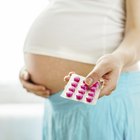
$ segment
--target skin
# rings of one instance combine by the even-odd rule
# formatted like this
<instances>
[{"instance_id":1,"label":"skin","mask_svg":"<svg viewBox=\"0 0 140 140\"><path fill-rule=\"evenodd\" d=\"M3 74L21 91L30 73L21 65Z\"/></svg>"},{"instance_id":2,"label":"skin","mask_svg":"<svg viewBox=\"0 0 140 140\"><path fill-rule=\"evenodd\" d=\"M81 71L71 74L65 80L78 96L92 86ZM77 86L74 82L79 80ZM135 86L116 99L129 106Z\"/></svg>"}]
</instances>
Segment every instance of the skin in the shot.
<instances>
[{"instance_id":1,"label":"skin","mask_svg":"<svg viewBox=\"0 0 140 140\"><path fill-rule=\"evenodd\" d=\"M105 55L100 58L99 59L93 67L91 71L86 75L86 82L89 86L95 82L101 79L105 80L104 81L104 87L101 91L100 96L101 97L105 95L110 95L115 88L116 88L118 80L120 76L121 72L135 64L140 60L140 38L139 40L140 32L140 7L139 9L140 1L138 0L126 0L126 17L125 34L123 40L116 50L115 50L110 54ZM46 87L43 85L32 83L30 80L30 73L25 69L27 68L23 68L20 72L19 77L22 84L24 88L28 91L35 93L35 94L40 96L47 97L51 95L51 91ZM70 73L63 78L67 82L69 79L72 73Z\"/></svg>"}]
</instances>

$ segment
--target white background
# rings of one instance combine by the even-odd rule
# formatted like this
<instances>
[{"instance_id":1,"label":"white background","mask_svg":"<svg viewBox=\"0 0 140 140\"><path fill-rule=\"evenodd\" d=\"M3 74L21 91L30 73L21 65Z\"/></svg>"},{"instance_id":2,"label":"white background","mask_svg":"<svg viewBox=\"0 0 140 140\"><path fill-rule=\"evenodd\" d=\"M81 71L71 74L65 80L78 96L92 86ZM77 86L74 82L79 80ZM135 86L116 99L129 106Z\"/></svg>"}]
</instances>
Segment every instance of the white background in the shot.
<instances>
[{"instance_id":1,"label":"white background","mask_svg":"<svg viewBox=\"0 0 140 140\"><path fill-rule=\"evenodd\" d=\"M22 87L19 81L18 75L21 68L24 64L23 53L23 46L26 35L31 25L35 19L40 13L48 4L48 0L0 0L0 140L42 140L42 124L44 108L44 102L43 98L39 98L39 97L25 91Z\"/></svg>"},{"instance_id":2,"label":"white background","mask_svg":"<svg viewBox=\"0 0 140 140\"><path fill-rule=\"evenodd\" d=\"M18 79L18 75L20 68L24 65L23 60L23 53L22 48L23 50L23 44L27 33L30 27L34 20L39 14L47 5L48 4L48 0L0 0L0 84L7 83L19 82Z\"/></svg>"}]
</instances>

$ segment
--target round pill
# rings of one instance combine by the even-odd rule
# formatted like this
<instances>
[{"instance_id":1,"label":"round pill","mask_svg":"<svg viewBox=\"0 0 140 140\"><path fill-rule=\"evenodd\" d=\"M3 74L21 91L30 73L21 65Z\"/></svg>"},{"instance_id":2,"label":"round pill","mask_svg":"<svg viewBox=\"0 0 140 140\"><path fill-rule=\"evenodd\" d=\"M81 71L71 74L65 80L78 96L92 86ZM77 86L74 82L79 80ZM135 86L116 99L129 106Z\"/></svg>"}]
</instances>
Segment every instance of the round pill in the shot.
<instances>
[{"instance_id":1,"label":"round pill","mask_svg":"<svg viewBox=\"0 0 140 140\"><path fill-rule=\"evenodd\" d=\"M79 82L80 80L80 76L79 78L78 76L74 78L74 81Z\"/></svg>"},{"instance_id":2,"label":"round pill","mask_svg":"<svg viewBox=\"0 0 140 140\"><path fill-rule=\"evenodd\" d=\"M87 103L88 102L92 102L93 98L94 97L88 96L86 98Z\"/></svg>"},{"instance_id":3,"label":"round pill","mask_svg":"<svg viewBox=\"0 0 140 140\"><path fill-rule=\"evenodd\" d=\"M75 88L74 87L70 87L69 90L70 91L75 92Z\"/></svg>"},{"instance_id":4,"label":"round pill","mask_svg":"<svg viewBox=\"0 0 140 140\"><path fill-rule=\"evenodd\" d=\"M79 86L84 90L87 88L83 85Z\"/></svg>"},{"instance_id":5,"label":"round pill","mask_svg":"<svg viewBox=\"0 0 140 140\"><path fill-rule=\"evenodd\" d=\"M79 86L82 88L80 89L87 90L88 90L88 86L84 85Z\"/></svg>"},{"instance_id":6,"label":"round pill","mask_svg":"<svg viewBox=\"0 0 140 140\"><path fill-rule=\"evenodd\" d=\"M96 91L96 87L92 87L91 86L90 91L95 92Z\"/></svg>"},{"instance_id":7,"label":"round pill","mask_svg":"<svg viewBox=\"0 0 140 140\"><path fill-rule=\"evenodd\" d=\"M98 87L99 86L99 82L97 82L91 86L95 87Z\"/></svg>"},{"instance_id":8,"label":"round pill","mask_svg":"<svg viewBox=\"0 0 140 140\"><path fill-rule=\"evenodd\" d=\"M85 94L85 90L78 90L79 93L84 94Z\"/></svg>"},{"instance_id":9,"label":"round pill","mask_svg":"<svg viewBox=\"0 0 140 140\"><path fill-rule=\"evenodd\" d=\"M77 87L78 83L77 82L73 82L70 84L74 87Z\"/></svg>"},{"instance_id":10,"label":"round pill","mask_svg":"<svg viewBox=\"0 0 140 140\"><path fill-rule=\"evenodd\" d=\"M74 92L66 92L67 97L72 97L73 93Z\"/></svg>"},{"instance_id":11,"label":"round pill","mask_svg":"<svg viewBox=\"0 0 140 140\"><path fill-rule=\"evenodd\" d=\"M93 92L89 92L88 95L92 97L96 96L95 95L95 93Z\"/></svg>"},{"instance_id":12,"label":"round pill","mask_svg":"<svg viewBox=\"0 0 140 140\"><path fill-rule=\"evenodd\" d=\"M77 95L76 93L76 97L79 101L80 100L83 98L83 95L79 93Z\"/></svg>"},{"instance_id":13,"label":"round pill","mask_svg":"<svg viewBox=\"0 0 140 140\"><path fill-rule=\"evenodd\" d=\"M84 87L85 85L85 90L88 90L89 89L88 85L85 84Z\"/></svg>"}]
</instances>

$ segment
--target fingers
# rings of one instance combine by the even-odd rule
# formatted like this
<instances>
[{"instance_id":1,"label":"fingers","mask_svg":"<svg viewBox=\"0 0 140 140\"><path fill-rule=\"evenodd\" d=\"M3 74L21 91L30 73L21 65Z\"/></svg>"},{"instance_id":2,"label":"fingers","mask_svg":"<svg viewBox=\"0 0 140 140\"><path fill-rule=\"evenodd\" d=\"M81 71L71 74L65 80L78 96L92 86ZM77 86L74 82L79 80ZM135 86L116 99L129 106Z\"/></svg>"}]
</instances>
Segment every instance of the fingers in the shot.
<instances>
[{"instance_id":1,"label":"fingers","mask_svg":"<svg viewBox=\"0 0 140 140\"><path fill-rule=\"evenodd\" d=\"M37 95L45 97L43 96L49 96L50 94L50 90L46 88L46 87L41 85L37 85L28 81L22 80L21 81L21 82L23 86L23 88L24 88L29 92L35 93Z\"/></svg>"},{"instance_id":2,"label":"fingers","mask_svg":"<svg viewBox=\"0 0 140 140\"><path fill-rule=\"evenodd\" d=\"M37 85L32 83L31 82L22 80L21 82L24 88L25 88L29 91L37 91L35 92L43 91L41 92L45 91L48 92L48 89L47 91L45 87L41 85Z\"/></svg>"},{"instance_id":3,"label":"fingers","mask_svg":"<svg viewBox=\"0 0 140 140\"><path fill-rule=\"evenodd\" d=\"M74 73L76 72L73 71L69 72L68 76L69 74L71 77L72 74L76 74Z\"/></svg>"},{"instance_id":4,"label":"fingers","mask_svg":"<svg viewBox=\"0 0 140 140\"><path fill-rule=\"evenodd\" d=\"M24 68L20 71L19 77L20 79L21 84L22 82L23 88L25 88L27 92L30 92L35 94L39 96L46 97L50 96L50 90L46 88L46 87L42 85L38 85L31 82L30 77L30 75L28 71Z\"/></svg>"},{"instance_id":5,"label":"fingers","mask_svg":"<svg viewBox=\"0 0 140 140\"><path fill-rule=\"evenodd\" d=\"M30 79L30 76L28 72L25 67L23 67L20 72L19 75L20 80L21 79L28 80Z\"/></svg>"},{"instance_id":6,"label":"fingers","mask_svg":"<svg viewBox=\"0 0 140 140\"><path fill-rule=\"evenodd\" d=\"M36 95L42 97L47 98L51 95L49 94L44 92L38 91L39 92L35 91L27 91L30 92Z\"/></svg>"},{"instance_id":7,"label":"fingers","mask_svg":"<svg viewBox=\"0 0 140 140\"><path fill-rule=\"evenodd\" d=\"M67 82L68 82L72 74L76 73L72 71L70 72L69 73L69 74L64 77L64 81Z\"/></svg>"},{"instance_id":8,"label":"fingers","mask_svg":"<svg viewBox=\"0 0 140 140\"><path fill-rule=\"evenodd\" d=\"M67 76L64 77L64 81L67 82L68 82L70 78L71 77L67 75Z\"/></svg>"},{"instance_id":9,"label":"fingers","mask_svg":"<svg viewBox=\"0 0 140 140\"><path fill-rule=\"evenodd\" d=\"M99 79L103 79L105 81L104 84L105 84L103 88L101 89L100 96L101 97L105 95L109 95L115 90L119 76L120 72L121 72L122 66L120 65L118 65L118 63L116 59L117 58L115 58L111 55L105 55L105 56L98 60L94 68L86 77L85 81L86 83L89 87L95 83L96 82L101 80Z\"/></svg>"},{"instance_id":10,"label":"fingers","mask_svg":"<svg viewBox=\"0 0 140 140\"><path fill-rule=\"evenodd\" d=\"M116 73L115 75L115 71L113 74L112 72L109 76L109 79L107 80L105 80L103 87L101 90L99 97L101 97L105 95L106 96L110 95L116 88L117 83L118 79L118 74Z\"/></svg>"},{"instance_id":11,"label":"fingers","mask_svg":"<svg viewBox=\"0 0 140 140\"><path fill-rule=\"evenodd\" d=\"M112 85L111 82L108 82L107 86L104 86L101 91L99 97L101 97L105 95L106 96L110 95L116 88L116 84Z\"/></svg>"},{"instance_id":12,"label":"fingers","mask_svg":"<svg viewBox=\"0 0 140 140\"><path fill-rule=\"evenodd\" d=\"M102 63L97 64L94 68L86 77L85 81L88 86L90 86L101 79L103 76L104 75L109 72L110 72L110 70L106 64L101 62Z\"/></svg>"}]
</instances>

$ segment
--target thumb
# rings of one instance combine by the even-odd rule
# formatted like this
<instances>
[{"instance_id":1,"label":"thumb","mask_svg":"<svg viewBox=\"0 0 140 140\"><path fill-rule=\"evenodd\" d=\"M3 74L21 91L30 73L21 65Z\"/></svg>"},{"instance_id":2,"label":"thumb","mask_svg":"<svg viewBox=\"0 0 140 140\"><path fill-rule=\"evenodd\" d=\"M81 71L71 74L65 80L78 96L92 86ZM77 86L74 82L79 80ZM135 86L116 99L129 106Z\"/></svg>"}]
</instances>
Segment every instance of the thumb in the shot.
<instances>
[{"instance_id":1,"label":"thumb","mask_svg":"<svg viewBox=\"0 0 140 140\"><path fill-rule=\"evenodd\" d=\"M25 69L21 71L21 78L25 80L29 80L30 78L30 76L27 70L25 70Z\"/></svg>"},{"instance_id":2,"label":"thumb","mask_svg":"<svg viewBox=\"0 0 140 140\"><path fill-rule=\"evenodd\" d=\"M106 71L105 67L101 66L101 64L97 64L91 72L87 75L85 79L85 83L89 86L93 85L95 83L101 79L102 77L106 72Z\"/></svg>"}]
</instances>

